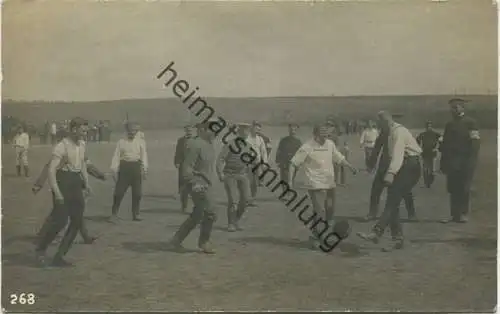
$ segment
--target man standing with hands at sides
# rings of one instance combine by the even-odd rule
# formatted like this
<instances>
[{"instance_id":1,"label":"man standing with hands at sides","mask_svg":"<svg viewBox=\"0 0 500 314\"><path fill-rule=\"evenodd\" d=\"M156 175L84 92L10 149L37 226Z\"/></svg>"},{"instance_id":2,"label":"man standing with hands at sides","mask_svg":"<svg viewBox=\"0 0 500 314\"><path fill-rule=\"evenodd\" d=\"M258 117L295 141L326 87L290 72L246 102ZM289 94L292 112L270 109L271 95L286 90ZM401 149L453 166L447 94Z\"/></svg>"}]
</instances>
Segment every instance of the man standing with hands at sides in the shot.
<instances>
[{"instance_id":1,"label":"man standing with hands at sides","mask_svg":"<svg viewBox=\"0 0 500 314\"><path fill-rule=\"evenodd\" d=\"M295 173L299 167L304 167L305 173L305 185L312 203L315 215L320 217L326 221L330 227L333 227L333 221L335 202L335 188L336 186L334 168L334 162L347 166L355 175L357 171L345 158L339 151L333 142L328 139L328 130L327 126L321 125L316 125L313 130L313 138L303 144L294 156L291 161L289 172L289 182L293 182L293 178ZM321 240L320 235L318 230L314 230L310 240L313 246L317 246ZM302 211L299 217L302 221Z\"/></svg>"},{"instance_id":2,"label":"man standing with hands at sides","mask_svg":"<svg viewBox=\"0 0 500 314\"><path fill-rule=\"evenodd\" d=\"M391 251L394 249L402 249L404 244L402 227L399 215L399 206L404 196L408 194L418 182L421 174L420 155L422 151L416 140L408 129L400 124L394 122L392 116L387 112L380 112L378 117L382 131L388 132L388 150L390 158L389 166L384 177L384 181L388 188L387 200L383 214L369 233L358 233L358 236L365 240L377 243L379 239L384 233L386 227L390 225L391 233L393 242L391 246L383 249L385 251Z\"/></svg>"},{"instance_id":3,"label":"man standing with hands at sides","mask_svg":"<svg viewBox=\"0 0 500 314\"><path fill-rule=\"evenodd\" d=\"M258 134L261 130L261 125L257 121L253 121L251 129L250 134L247 139L247 143L254 149L257 154L256 160L260 160L264 163L268 163L268 159L266 146L264 140ZM257 195L259 184L259 176L261 175L260 170L262 169L257 169L260 171L251 171L249 168L248 174L250 179L251 199L249 202L248 206L252 207L256 207L255 200Z\"/></svg>"},{"instance_id":4,"label":"man standing with hands at sides","mask_svg":"<svg viewBox=\"0 0 500 314\"><path fill-rule=\"evenodd\" d=\"M275 161L278 166L280 170L280 180L289 183L288 181L289 177L288 177L290 165L291 160L295 154L302 145L301 140L296 136L298 125L296 124L289 124L288 129L289 135L281 139L279 143L277 148ZM295 172L294 177L295 177Z\"/></svg>"},{"instance_id":5,"label":"man standing with hands at sides","mask_svg":"<svg viewBox=\"0 0 500 314\"><path fill-rule=\"evenodd\" d=\"M434 181L434 167L435 159L437 155L439 142L442 136L437 132L433 130L431 121L426 122L426 130L418 135L417 140L418 144L422 147L423 152L422 155L423 173L424 183L429 189Z\"/></svg>"},{"instance_id":6,"label":"man standing with hands at sides","mask_svg":"<svg viewBox=\"0 0 500 314\"><path fill-rule=\"evenodd\" d=\"M19 126L17 130L17 134L15 136L13 140L13 145L15 149L16 155L16 165L17 175L20 176L22 175L22 170L24 170L25 177L29 177L28 155L28 151L30 142L28 133L25 131L25 127Z\"/></svg>"},{"instance_id":7,"label":"man standing with hands at sides","mask_svg":"<svg viewBox=\"0 0 500 314\"><path fill-rule=\"evenodd\" d=\"M179 138L176 145L174 159L174 163L175 167L178 171L178 193L180 197L181 205L181 209L183 213L187 212L189 194L187 189L185 189L185 184L183 184L182 176L181 172L182 164L185 158L185 153L187 141L192 138L192 126L188 125L184 127L185 135Z\"/></svg>"},{"instance_id":8,"label":"man standing with hands at sides","mask_svg":"<svg viewBox=\"0 0 500 314\"><path fill-rule=\"evenodd\" d=\"M168 248L172 250L182 250L182 243L195 227L200 224L200 233L198 241L198 247L202 253L211 254L215 253L209 242L212 228L216 218L213 190L216 157L215 153L214 142L215 134L210 128L211 123L217 122L206 121L198 125L198 137L188 141L185 158L181 171L184 181L194 203L193 210L189 217L183 223L168 244Z\"/></svg>"},{"instance_id":9,"label":"man standing with hands at sides","mask_svg":"<svg viewBox=\"0 0 500 314\"><path fill-rule=\"evenodd\" d=\"M140 207L140 203L142 196L142 182L146 176L148 168L148 159L145 141L136 136L139 129L138 124L129 121L126 125L127 139L119 139L111 164L111 170L116 183L113 199L112 214L110 221L114 223L118 221L118 212L122 199L130 186L132 190L132 217L134 221L140 221L139 215Z\"/></svg>"},{"instance_id":10,"label":"man standing with hands at sides","mask_svg":"<svg viewBox=\"0 0 500 314\"><path fill-rule=\"evenodd\" d=\"M476 121L469 117L465 116L464 106L467 101L460 99L450 99L449 104L453 120L447 123L445 129L441 146L441 158L440 167L442 172L446 175L447 181L447 189L450 195L450 202L451 218L441 222L446 223L453 222L466 223L470 205L470 191L473 177L477 163L478 156L480 148L480 136L478 127Z\"/></svg>"},{"instance_id":11,"label":"man standing with hands at sides","mask_svg":"<svg viewBox=\"0 0 500 314\"><path fill-rule=\"evenodd\" d=\"M227 206L228 228L228 232L233 232L238 230L242 230L239 225L239 221L244 213L246 208L249 196L248 165L241 159L242 147L244 147L245 140L248 136L250 131L250 124L239 123L237 133L237 137L223 146L216 163L216 170L220 181L224 183L226 193L228 202Z\"/></svg>"},{"instance_id":12,"label":"man standing with hands at sides","mask_svg":"<svg viewBox=\"0 0 500 314\"><path fill-rule=\"evenodd\" d=\"M369 167L369 159L375 145L375 142L379 135L379 133L375 126L375 124L373 121L369 121L368 124L368 128L367 128L362 132L360 140L360 144L362 149L364 149L365 159L365 164L368 169Z\"/></svg>"},{"instance_id":13,"label":"man standing with hands at sides","mask_svg":"<svg viewBox=\"0 0 500 314\"><path fill-rule=\"evenodd\" d=\"M89 195L91 191L88 181L88 177L85 159L85 146L83 140L87 133L88 123L86 120L79 118L73 118L69 125L69 132L68 136L55 146L49 168L49 182L55 198L54 217L54 221L48 229L42 236L36 248L36 253L37 259L43 266L45 263L45 253L48 247L53 241L57 235L66 225L69 216L70 223L55 255L52 262L52 266L63 267L72 265L63 259L71 247L81 227L85 205L85 199L84 194Z\"/></svg>"}]
</instances>

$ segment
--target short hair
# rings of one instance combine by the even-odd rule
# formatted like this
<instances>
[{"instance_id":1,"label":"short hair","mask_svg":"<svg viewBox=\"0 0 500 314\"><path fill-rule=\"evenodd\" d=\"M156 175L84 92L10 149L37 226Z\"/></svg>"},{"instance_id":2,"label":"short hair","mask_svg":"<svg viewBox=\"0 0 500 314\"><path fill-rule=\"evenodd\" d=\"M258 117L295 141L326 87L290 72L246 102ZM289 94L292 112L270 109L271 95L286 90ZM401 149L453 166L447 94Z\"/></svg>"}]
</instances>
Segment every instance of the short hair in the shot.
<instances>
[{"instance_id":1,"label":"short hair","mask_svg":"<svg viewBox=\"0 0 500 314\"><path fill-rule=\"evenodd\" d=\"M262 127L262 124L259 122L255 120L252 122L252 126L257 126Z\"/></svg>"},{"instance_id":2,"label":"short hair","mask_svg":"<svg viewBox=\"0 0 500 314\"><path fill-rule=\"evenodd\" d=\"M88 126L88 120L84 119L80 117L76 117L72 119L71 118L69 125L69 129L72 130L72 129L77 128L83 126Z\"/></svg>"},{"instance_id":3,"label":"short hair","mask_svg":"<svg viewBox=\"0 0 500 314\"><path fill-rule=\"evenodd\" d=\"M460 98L453 98L448 101L448 104L453 106L458 105L464 106L464 105L469 102L468 101Z\"/></svg>"},{"instance_id":4,"label":"short hair","mask_svg":"<svg viewBox=\"0 0 500 314\"><path fill-rule=\"evenodd\" d=\"M125 129L128 130L129 130L133 127L137 127L138 129L139 125L138 123L129 121L129 123L128 121L125 125Z\"/></svg>"},{"instance_id":5,"label":"short hair","mask_svg":"<svg viewBox=\"0 0 500 314\"><path fill-rule=\"evenodd\" d=\"M299 128L299 125L296 123L290 123L289 122L288 127L294 127Z\"/></svg>"}]
</instances>

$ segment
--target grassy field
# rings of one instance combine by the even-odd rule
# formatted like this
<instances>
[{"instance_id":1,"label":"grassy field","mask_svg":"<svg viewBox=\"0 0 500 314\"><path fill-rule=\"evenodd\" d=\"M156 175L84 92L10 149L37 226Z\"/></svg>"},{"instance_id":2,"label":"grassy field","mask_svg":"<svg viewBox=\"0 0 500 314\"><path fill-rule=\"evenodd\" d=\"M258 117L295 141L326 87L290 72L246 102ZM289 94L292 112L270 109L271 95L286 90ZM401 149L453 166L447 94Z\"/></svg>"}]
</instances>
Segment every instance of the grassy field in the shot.
<instances>
[{"instance_id":1,"label":"grassy field","mask_svg":"<svg viewBox=\"0 0 500 314\"><path fill-rule=\"evenodd\" d=\"M497 190L496 133L484 131L480 162L476 174L470 223L463 225L442 225L437 221L449 215L447 196L443 177L439 175L432 189L423 188L421 181L415 189L417 213L421 221L417 223L404 223L407 244L404 250L385 254L377 246L363 242L352 235L330 254L309 250L304 242L309 234L297 218L264 187L260 192L259 207L250 209L243 220L244 232L226 233L225 197L222 186L218 185L217 202L219 217L212 238L218 254L209 256L193 253L182 254L162 251L162 244L169 239L186 216L181 214L176 196L176 175L172 159L175 142L181 130L168 131L146 132L149 148L151 171L144 187L142 210L144 221L131 222L129 194L124 201L119 215L125 219L118 225L108 224L105 220L110 213L113 182L93 182L94 196L88 201L86 215L90 231L100 237L94 245L76 244L66 257L77 265L70 269L39 269L35 267L32 240L50 208L49 194L45 189L36 197L30 191L32 179L15 178L14 153L10 147L3 146L2 243L3 307L12 311L147 310L344 310L461 311L491 311L496 304ZM337 215L351 220L354 232L368 230L371 225L358 220L367 213L371 176L363 172L354 177L348 176L348 186L338 189ZM108 169L115 144L92 144L88 145L90 158L101 168ZM35 177L50 154L50 146L33 147L30 153L32 173ZM9 294L34 293L37 297L35 305L8 305ZM351 137L352 162L360 167L363 163L363 157L357 145L358 137ZM285 134L286 129L269 127L263 130L276 141ZM185 243L187 248L195 248L198 231L194 231ZM307 138L310 130L303 128L301 136ZM402 218L407 216L402 208Z\"/></svg>"}]
</instances>

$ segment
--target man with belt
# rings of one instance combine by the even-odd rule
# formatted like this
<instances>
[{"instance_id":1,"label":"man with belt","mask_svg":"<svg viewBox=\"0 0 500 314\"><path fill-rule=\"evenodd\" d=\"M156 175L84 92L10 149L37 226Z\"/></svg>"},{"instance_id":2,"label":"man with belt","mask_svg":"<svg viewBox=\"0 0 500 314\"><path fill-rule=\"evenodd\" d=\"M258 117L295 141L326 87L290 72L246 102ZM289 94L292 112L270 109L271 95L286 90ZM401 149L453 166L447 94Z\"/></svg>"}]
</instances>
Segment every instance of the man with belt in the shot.
<instances>
[{"instance_id":1,"label":"man with belt","mask_svg":"<svg viewBox=\"0 0 500 314\"><path fill-rule=\"evenodd\" d=\"M316 125L313 129L313 138L303 144L294 156L291 161L289 173L289 182L293 182L293 177L298 167L304 167L306 180L305 185L312 203L314 212L317 217L320 217L327 222L329 226L334 226L333 221L335 201L335 185L336 187L334 168L334 162L347 166L355 174L357 171L345 158L339 151L331 140L328 139L328 127L324 125ZM310 240L312 245L316 247L320 241L319 230L314 229Z\"/></svg>"},{"instance_id":2,"label":"man with belt","mask_svg":"<svg viewBox=\"0 0 500 314\"><path fill-rule=\"evenodd\" d=\"M447 181L447 189L450 195L450 204L451 218L447 220L443 221L443 223L453 222L466 223L470 205L470 191L473 177L477 163L480 146L480 136L478 127L475 120L465 115L464 105L467 101L460 99L451 99L449 103L453 120L447 123L443 136L443 140L440 147L441 151L441 160L440 167L442 172L446 175Z\"/></svg>"},{"instance_id":3,"label":"man with belt","mask_svg":"<svg viewBox=\"0 0 500 314\"><path fill-rule=\"evenodd\" d=\"M139 126L135 123L129 121L126 125L127 139L119 139L111 164L111 170L116 183L113 200L111 222L118 222L118 212L122 199L130 186L132 190L132 217L134 221L140 221L139 215L140 207L140 203L142 196L142 182L147 173L148 167L148 159L145 141L136 136Z\"/></svg>"},{"instance_id":4,"label":"man with belt","mask_svg":"<svg viewBox=\"0 0 500 314\"><path fill-rule=\"evenodd\" d=\"M301 140L296 136L298 125L296 124L289 124L288 129L289 135L281 139L278 145L275 158L276 163L280 170L280 180L288 183L288 174L290 166L290 162L293 157L298 150L302 145Z\"/></svg>"},{"instance_id":5,"label":"man with belt","mask_svg":"<svg viewBox=\"0 0 500 314\"><path fill-rule=\"evenodd\" d=\"M29 175L28 156L28 152L30 141L29 136L24 127L20 125L17 130L17 133L13 140L13 145L15 149L16 157L16 165L17 175L20 176L22 175L22 169L26 177L30 176Z\"/></svg>"},{"instance_id":6,"label":"man with belt","mask_svg":"<svg viewBox=\"0 0 500 314\"><path fill-rule=\"evenodd\" d=\"M241 158L242 148L246 147L244 143L250 132L250 125L243 123L238 124L237 137L224 146L221 151L217 160L216 169L218 175L221 182L223 182L227 197L228 202L227 206L228 228L228 232L233 232L238 230L242 230L239 224L241 218L245 211L248 202L249 192L248 166Z\"/></svg>"},{"instance_id":7,"label":"man with belt","mask_svg":"<svg viewBox=\"0 0 500 314\"><path fill-rule=\"evenodd\" d=\"M256 160L260 160L264 163L268 163L268 158L266 146L264 141L262 137L258 134L261 130L261 126L259 122L254 121L251 128L250 133L247 139L247 142L253 149L257 154ZM248 205L252 207L256 206L255 201L257 194L260 180L258 179L261 174L260 169L256 169L259 171L251 171L249 168L248 174L250 181L251 198Z\"/></svg>"},{"instance_id":8,"label":"man with belt","mask_svg":"<svg viewBox=\"0 0 500 314\"><path fill-rule=\"evenodd\" d=\"M71 247L81 227L85 205L85 198L84 194L90 194L90 189L85 159L85 146L83 140L87 133L88 123L86 120L79 118L73 118L69 124L69 132L68 136L55 146L49 168L49 183L54 194L55 203L53 216L54 218L50 227L42 236L37 244L36 251L37 260L43 265L45 264L45 253L48 247L58 234L66 225L69 217L70 223L55 255L52 262L53 266L63 267L72 265L63 259Z\"/></svg>"},{"instance_id":9,"label":"man with belt","mask_svg":"<svg viewBox=\"0 0 500 314\"><path fill-rule=\"evenodd\" d=\"M367 167L368 168L369 159L375 145L375 142L379 135L379 133L375 126L375 122L374 124L371 120L368 123L368 128L365 129L361 135L360 142L361 147L364 151L365 159L365 163Z\"/></svg>"},{"instance_id":10,"label":"man with belt","mask_svg":"<svg viewBox=\"0 0 500 314\"><path fill-rule=\"evenodd\" d=\"M403 248L404 242L401 222L399 215L399 206L404 196L408 194L418 182L421 174L420 157L422 150L409 130L400 124L394 122L392 116L386 112L379 112L379 122L382 130L389 134L388 141L388 149L390 160L388 168L384 177L384 182L388 187L388 193L386 203L383 214L375 225L370 233L358 233L358 236L368 241L378 243L379 238L383 235L386 228L390 226L393 244L383 250L387 251Z\"/></svg>"},{"instance_id":11,"label":"man with belt","mask_svg":"<svg viewBox=\"0 0 500 314\"><path fill-rule=\"evenodd\" d=\"M426 124L426 130L418 135L417 140L418 144L422 147L423 151L422 155L423 173L424 183L429 189L434 181L434 166L436 155L437 157L438 146L441 136L438 132L434 131L432 127L432 122L428 121Z\"/></svg>"},{"instance_id":12,"label":"man with belt","mask_svg":"<svg viewBox=\"0 0 500 314\"><path fill-rule=\"evenodd\" d=\"M181 171L183 178L194 204L192 212L180 227L168 244L168 248L174 250L182 250L182 243L197 225L200 224L200 233L198 241L198 246L201 252L208 254L216 253L210 245L210 238L213 225L216 220L215 205L213 196L214 172L216 158L214 144L215 133L210 128L211 123L216 123L218 122L207 121L198 125L198 137L189 141L186 150L186 156Z\"/></svg>"},{"instance_id":13,"label":"man with belt","mask_svg":"<svg viewBox=\"0 0 500 314\"><path fill-rule=\"evenodd\" d=\"M193 129L191 125L184 126L185 135L179 138L176 145L174 159L174 164L178 172L178 193L180 197L181 205L181 209L183 213L187 212L189 194L182 181L181 168L183 162L185 158L185 152L188 139L189 141L193 137L192 134Z\"/></svg>"}]
</instances>

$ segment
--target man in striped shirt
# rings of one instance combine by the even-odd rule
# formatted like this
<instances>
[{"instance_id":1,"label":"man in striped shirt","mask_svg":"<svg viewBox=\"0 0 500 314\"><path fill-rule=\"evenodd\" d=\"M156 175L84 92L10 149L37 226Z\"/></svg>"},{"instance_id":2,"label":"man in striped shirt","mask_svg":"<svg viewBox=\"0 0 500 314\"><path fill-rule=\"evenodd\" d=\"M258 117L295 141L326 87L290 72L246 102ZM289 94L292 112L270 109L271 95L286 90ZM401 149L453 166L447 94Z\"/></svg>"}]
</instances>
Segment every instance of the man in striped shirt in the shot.
<instances>
[{"instance_id":1,"label":"man in striped shirt","mask_svg":"<svg viewBox=\"0 0 500 314\"><path fill-rule=\"evenodd\" d=\"M391 246L383 249L385 251L389 251L403 248L403 236L402 227L399 216L399 206L404 196L408 194L419 181L421 173L420 157L422 150L409 130L400 124L394 122L392 116L387 112L380 112L378 116L381 129L389 133L388 145L390 160L389 166L384 178L384 182L388 187L388 193L384 212L375 225L370 233L357 233L361 238L374 243L378 243L379 238L383 235L386 228L390 226L393 243Z\"/></svg>"},{"instance_id":2,"label":"man in striped shirt","mask_svg":"<svg viewBox=\"0 0 500 314\"><path fill-rule=\"evenodd\" d=\"M145 141L136 136L140 127L135 123L129 121L126 126L127 135L127 139L120 139L117 144L115 152L112 159L111 168L116 184L113 198L112 215L109 220L112 222L118 222L118 211L122 200L129 187L132 187L132 217L134 221L140 221L139 215L140 207L140 203L142 195L142 182L147 173L148 167L148 158Z\"/></svg>"},{"instance_id":3,"label":"man in striped shirt","mask_svg":"<svg viewBox=\"0 0 500 314\"><path fill-rule=\"evenodd\" d=\"M30 176L29 175L28 156L28 151L30 142L28 134L23 126L19 126L17 132L16 136L14 137L13 144L16 154L16 164L17 176L21 176L23 170L26 177Z\"/></svg>"},{"instance_id":4,"label":"man in striped shirt","mask_svg":"<svg viewBox=\"0 0 500 314\"><path fill-rule=\"evenodd\" d=\"M239 225L239 221L244 213L246 208L249 196L249 192L248 166L241 158L241 153L245 140L248 136L250 131L250 125L242 123L238 125L237 137L224 146L221 151L217 160L216 168L220 181L224 183L226 193L228 202L227 208L228 226L228 231L233 232L242 228Z\"/></svg>"}]
</instances>

